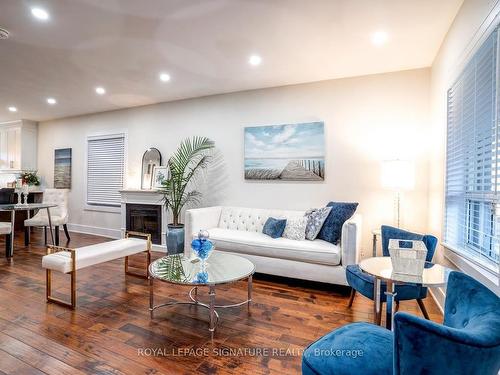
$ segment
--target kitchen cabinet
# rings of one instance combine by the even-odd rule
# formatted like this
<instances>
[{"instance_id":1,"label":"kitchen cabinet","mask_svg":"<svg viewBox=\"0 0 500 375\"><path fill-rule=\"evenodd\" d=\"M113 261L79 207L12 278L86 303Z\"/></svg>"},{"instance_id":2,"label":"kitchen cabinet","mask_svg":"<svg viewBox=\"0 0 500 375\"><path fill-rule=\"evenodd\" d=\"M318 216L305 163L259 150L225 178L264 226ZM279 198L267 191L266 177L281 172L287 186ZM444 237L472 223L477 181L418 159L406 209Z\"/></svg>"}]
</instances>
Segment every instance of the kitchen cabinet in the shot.
<instances>
[{"instance_id":1,"label":"kitchen cabinet","mask_svg":"<svg viewBox=\"0 0 500 375\"><path fill-rule=\"evenodd\" d=\"M19 172L25 170L37 170L37 123L29 120L20 120L3 123L0 123L0 172Z\"/></svg>"}]
</instances>

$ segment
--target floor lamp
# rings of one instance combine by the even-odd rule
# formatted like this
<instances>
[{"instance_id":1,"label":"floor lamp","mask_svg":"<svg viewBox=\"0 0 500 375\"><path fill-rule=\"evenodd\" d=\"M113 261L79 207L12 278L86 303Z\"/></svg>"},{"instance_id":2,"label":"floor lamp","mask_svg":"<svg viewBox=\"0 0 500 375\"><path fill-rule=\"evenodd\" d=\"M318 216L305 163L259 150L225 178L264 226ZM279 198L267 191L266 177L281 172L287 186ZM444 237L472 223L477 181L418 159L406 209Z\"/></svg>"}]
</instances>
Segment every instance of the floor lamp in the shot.
<instances>
[{"instance_id":1,"label":"floor lamp","mask_svg":"<svg viewBox=\"0 0 500 375\"><path fill-rule=\"evenodd\" d=\"M381 176L381 182L383 188L394 191L395 195L396 219L398 229L401 223L400 221L401 195L402 191L412 190L414 189L415 181L415 177L414 166L412 162L407 160L401 160L398 159L394 160L382 161Z\"/></svg>"}]
</instances>

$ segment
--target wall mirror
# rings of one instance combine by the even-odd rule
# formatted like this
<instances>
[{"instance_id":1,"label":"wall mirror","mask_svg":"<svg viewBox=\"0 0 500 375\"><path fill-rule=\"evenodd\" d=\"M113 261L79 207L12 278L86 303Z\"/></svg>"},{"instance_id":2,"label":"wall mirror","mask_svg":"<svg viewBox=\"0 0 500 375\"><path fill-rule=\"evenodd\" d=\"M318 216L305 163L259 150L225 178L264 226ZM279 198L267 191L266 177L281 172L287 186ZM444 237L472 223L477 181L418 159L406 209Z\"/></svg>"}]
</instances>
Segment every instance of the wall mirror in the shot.
<instances>
[{"instance_id":1,"label":"wall mirror","mask_svg":"<svg viewBox=\"0 0 500 375\"><path fill-rule=\"evenodd\" d=\"M142 172L141 174L142 178L141 185L141 189L147 190L151 189L152 183L152 179L154 167L161 166L161 154L159 150L155 148L149 148L144 154L142 160Z\"/></svg>"}]
</instances>

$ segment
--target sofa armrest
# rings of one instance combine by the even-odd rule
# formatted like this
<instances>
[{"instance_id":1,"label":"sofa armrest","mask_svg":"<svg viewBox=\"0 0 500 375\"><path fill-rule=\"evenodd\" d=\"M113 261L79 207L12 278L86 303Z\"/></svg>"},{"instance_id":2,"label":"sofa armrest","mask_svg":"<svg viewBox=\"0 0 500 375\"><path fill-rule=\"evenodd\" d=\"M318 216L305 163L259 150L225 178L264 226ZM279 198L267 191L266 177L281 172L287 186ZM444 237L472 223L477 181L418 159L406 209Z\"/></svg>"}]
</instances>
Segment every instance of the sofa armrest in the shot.
<instances>
[{"instance_id":1,"label":"sofa armrest","mask_svg":"<svg viewBox=\"0 0 500 375\"><path fill-rule=\"evenodd\" d=\"M210 207L194 209L190 209L186 211L185 216L185 247L184 252L185 256L189 257L191 253L191 243L194 234L198 233L202 229L208 229L218 227L219 222L222 208L221 206L213 206L215 207Z\"/></svg>"},{"instance_id":2,"label":"sofa armrest","mask_svg":"<svg viewBox=\"0 0 500 375\"><path fill-rule=\"evenodd\" d=\"M343 224L341 238L341 262L344 267L348 265L360 263L359 262L361 250L362 218L360 214L355 214Z\"/></svg>"}]
</instances>

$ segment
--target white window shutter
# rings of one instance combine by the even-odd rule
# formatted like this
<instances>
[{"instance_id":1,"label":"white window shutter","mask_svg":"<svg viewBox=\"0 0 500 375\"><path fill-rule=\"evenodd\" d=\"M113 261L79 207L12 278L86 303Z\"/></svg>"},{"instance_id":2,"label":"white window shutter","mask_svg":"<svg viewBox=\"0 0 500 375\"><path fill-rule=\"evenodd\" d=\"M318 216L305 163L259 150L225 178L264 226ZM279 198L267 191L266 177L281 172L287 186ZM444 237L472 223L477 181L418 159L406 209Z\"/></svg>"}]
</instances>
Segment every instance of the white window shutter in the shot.
<instances>
[{"instance_id":1,"label":"white window shutter","mask_svg":"<svg viewBox=\"0 0 500 375\"><path fill-rule=\"evenodd\" d=\"M498 119L499 104L498 79L499 70L498 55L498 30L495 30L485 41L473 56L448 92L447 148L445 214L445 243L474 259L491 264L499 264L499 229L500 184L499 167L500 148L499 141L500 123Z\"/></svg>"},{"instance_id":2,"label":"white window shutter","mask_svg":"<svg viewBox=\"0 0 500 375\"><path fill-rule=\"evenodd\" d=\"M125 161L125 138L124 134L106 136L89 137L87 141L87 204L93 206L108 206L115 207L120 206L120 195L119 191L123 188Z\"/></svg>"}]
</instances>

